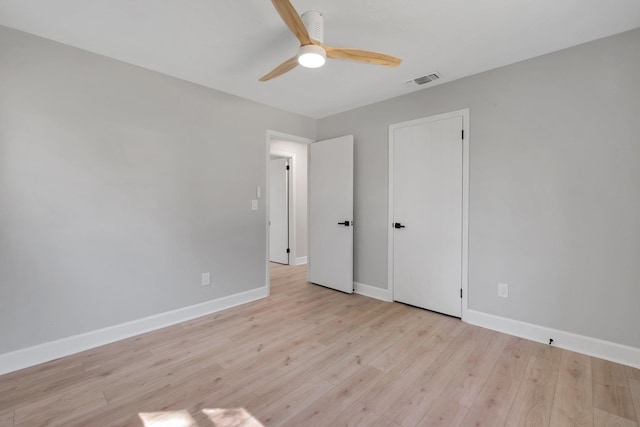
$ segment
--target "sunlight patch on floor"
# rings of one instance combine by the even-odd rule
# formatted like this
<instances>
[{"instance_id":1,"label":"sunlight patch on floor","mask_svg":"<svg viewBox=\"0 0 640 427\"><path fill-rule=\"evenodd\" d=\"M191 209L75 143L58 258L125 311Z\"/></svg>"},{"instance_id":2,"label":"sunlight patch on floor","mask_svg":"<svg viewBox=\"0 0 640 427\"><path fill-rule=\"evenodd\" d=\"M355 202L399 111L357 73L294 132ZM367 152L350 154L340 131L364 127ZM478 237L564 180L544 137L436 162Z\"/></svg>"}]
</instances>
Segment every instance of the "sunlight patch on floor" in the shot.
<instances>
[{"instance_id":1,"label":"sunlight patch on floor","mask_svg":"<svg viewBox=\"0 0 640 427\"><path fill-rule=\"evenodd\" d=\"M191 416L189 412L185 410L181 410L179 411L153 412L147 413L139 413L139 416L145 427L197 427L197 423Z\"/></svg>"},{"instance_id":2,"label":"sunlight patch on floor","mask_svg":"<svg viewBox=\"0 0 640 427\"><path fill-rule=\"evenodd\" d=\"M243 408L225 409L216 408L218 409L203 409L202 412L211 422L216 427L264 427L263 424L253 417L248 411ZM187 410L174 411L140 413L138 414L145 427L200 427Z\"/></svg>"},{"instance_id":3,"label":"sunlight patch on floor","mask_svg":"<svg viewBox=\"0 0 640 427\"><path fill-rule=\"evenodd\" d=\"M203 409L203 412L216 427L265 427L247 411L243 408L237 408L235 409Z\"/></svg>"}]
</instances>

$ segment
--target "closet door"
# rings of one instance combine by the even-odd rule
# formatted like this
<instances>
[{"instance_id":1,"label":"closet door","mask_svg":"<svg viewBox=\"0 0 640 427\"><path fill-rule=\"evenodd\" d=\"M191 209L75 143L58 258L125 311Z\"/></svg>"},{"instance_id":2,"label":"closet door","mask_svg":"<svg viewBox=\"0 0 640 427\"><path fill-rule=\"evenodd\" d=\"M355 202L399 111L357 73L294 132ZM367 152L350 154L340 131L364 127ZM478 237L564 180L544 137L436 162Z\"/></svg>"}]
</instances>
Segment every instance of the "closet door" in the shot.
<instances>
[{"instance_id":1,"label":"closet door","mask_svg":"<svg viewBox=\"0 0 640 427\"><path fill-rule=\"evenodd\" d=\"M397 301L461 318L463 197L463 118L458 116L440 119L412 122L405 126L401 124L392 126L390 133L390 153L392 157L392 210L391 227L393 298Z\"/></svg>"}]
</instances>

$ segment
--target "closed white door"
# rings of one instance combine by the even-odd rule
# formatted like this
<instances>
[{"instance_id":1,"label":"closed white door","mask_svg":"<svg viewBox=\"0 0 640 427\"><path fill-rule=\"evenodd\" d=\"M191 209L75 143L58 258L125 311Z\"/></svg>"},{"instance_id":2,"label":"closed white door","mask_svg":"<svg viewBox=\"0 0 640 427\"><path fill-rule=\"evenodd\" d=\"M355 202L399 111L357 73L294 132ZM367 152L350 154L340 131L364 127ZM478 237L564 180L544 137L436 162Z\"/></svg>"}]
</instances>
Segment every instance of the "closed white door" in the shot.
<instances>
[{"instance_id":1,"label":"closed white door","mask_svg":"<svg viewBox=\"0 0 640 427\"><path fill-rule=\"evenodd\" d=\"M270 228L270 261L285 264L289 264L289 245L288 241L289 237L288 222L288 158L278 158L270 160L270 180L269 184L270 192L270 214L269 218Z\"/></svg>"},{"instance_id":2,"label":"closed white door","mask_svg":"<svg viewBox=\"0 0 640 427\"><path fill-rule=\"evenodd\" d=\"M345 136L329 140L312 143L309 148L308 179L308 236L309 240L308 253L308 281L348 293L353 293L353 136Z\"/></svg>"},{"instance_id":3,"label":"closed white door","mask_svg":"<svg viewBox=\"0 0 640 427\"><path fill-rule=\"evenodd\" d=\"M390 152L392 156L392 207L391 230L393 254L393 300L461 318L463 195L463 118L458 116L438 120L414 123L406 126L392 125L390 137Z\"/></svg>"}]
</instances>

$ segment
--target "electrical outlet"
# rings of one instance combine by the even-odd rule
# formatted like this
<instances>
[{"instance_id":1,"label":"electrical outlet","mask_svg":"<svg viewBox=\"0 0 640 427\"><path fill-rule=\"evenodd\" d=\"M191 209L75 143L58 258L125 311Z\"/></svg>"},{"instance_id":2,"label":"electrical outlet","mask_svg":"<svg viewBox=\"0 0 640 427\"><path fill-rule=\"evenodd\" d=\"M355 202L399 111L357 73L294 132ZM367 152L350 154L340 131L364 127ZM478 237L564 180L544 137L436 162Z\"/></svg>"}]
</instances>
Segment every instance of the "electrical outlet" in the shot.
<instances>
[{"instance_id":1,"label":"electrical outlet","mask_svg":"<svg viewBox=\"0 0 640 427\"><path fill-rule=\"evenodd\" d=\"M251 201L251 210L253 211L257 211L258 209L258 200L255 199Z\"/></svg>"},{"instance_id":2,"label":"electrical outlet","mask_svg":"<svg viewBox=\"0 0 640 427\"><path fill-rule=\"evenodd\" d=\"M206 286L211 284L211 276L209 272L202 274L202 286Z\"/></svg>"},{"instance_id":3,"label":"electrical outlet","mask_svg":"<svg viewBox=\"0 0 640 427\"><path fill-rule=\"evenodd\" d=\"M508 298L509 286L508 284L502 283L498 283L498 295L499 297Z\"/></svg>"}]
</instances>

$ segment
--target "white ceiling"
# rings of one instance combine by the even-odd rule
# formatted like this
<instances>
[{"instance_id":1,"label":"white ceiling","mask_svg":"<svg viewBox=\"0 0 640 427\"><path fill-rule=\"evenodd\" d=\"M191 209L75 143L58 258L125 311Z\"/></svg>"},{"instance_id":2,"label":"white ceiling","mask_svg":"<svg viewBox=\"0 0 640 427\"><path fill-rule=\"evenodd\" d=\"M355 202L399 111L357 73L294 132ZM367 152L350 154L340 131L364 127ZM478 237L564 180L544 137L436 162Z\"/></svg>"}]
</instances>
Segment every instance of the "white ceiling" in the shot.
<instances>
[{"instance_id":1,"label":"white ceiling","mask_svg":"<svg viewBox=\"0 0 640 427\"><path fill-rule=\"evenodd\" d=\"M640 27L640 0L292 0L299 13L315 8L325 15L325 44L379 51L401 57L403 62L398 69L330 59L321 69L298 68L272 81L261 83L257 79L295 53L298 44L268 0L0 0L0 24L31 33L226 92L314 118L322 117L416 90L405 86L404 81L438 70L442 75L441 83L635 28Z\"/></svg>"}]
</instances>

